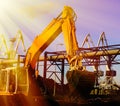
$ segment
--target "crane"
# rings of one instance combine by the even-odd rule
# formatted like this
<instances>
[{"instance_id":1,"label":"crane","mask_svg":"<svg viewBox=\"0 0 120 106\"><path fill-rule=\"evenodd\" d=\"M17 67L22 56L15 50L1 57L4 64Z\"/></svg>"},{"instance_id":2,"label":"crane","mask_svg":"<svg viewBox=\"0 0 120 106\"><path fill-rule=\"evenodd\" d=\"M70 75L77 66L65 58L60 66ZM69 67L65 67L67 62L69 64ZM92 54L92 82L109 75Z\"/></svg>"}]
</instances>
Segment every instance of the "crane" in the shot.
<instances>
[{"instance_id":1,"label":"crane","mask_svg":"<svg viewBox=\"0 0 120 106\"><path fill-rule=\"evenodd\" d=\"M23 37L22 33L19 29L17 33L15 36L16 37L10 38L10 47L8 47L8 46L5 39L4 35L0 35L0 36L2 40L1 44L0 45L0 51L4 45L5 48L4 55L6 55L7 58L10 59L14 59L17 53L19 44L20 44L20 40L22 43L22 44L24 52L26 51L26 50L23 38ZM15 45L15 47L13 46ZM15 44L15 43L16 43L17 44Z\"/></svg>"},{"instance_id":2,"label":"crane","mask_svg":"<svg viewBox=\"0 0 120 106\"><path fill-rule=\"evenodd\" d=\"M17 83L18 79L17 81L16 67L12 62L8 62L10 63L4 64L0 63L0 71L1 69L0 74L0 95L1 93L3 94L7 94L11 92L12 90L10 89L14 89L14 92L18 91L17 90L17 84L14 84L16 82ZM6 62L4 61L12 61L16 59L16 55L18 51L18 47L20 43L20 41L22 41L22 45L24 50L24 53L26 49L24 43L22 32L19 30L16 35L15 37L11 38L10 37L10 41L9 44L10 42L10 47L8 47L8 46L5 39L3 35L0 35L2 39L2 42L0 46L0 50L2 47L5 47L6 50L4 52L4 57L5 55L4 59L2 55L2 59L1 57L0 61ZM15 85L14 87L11 87L11 85ZM11 82L15 82L14 83L11 84ZM12 81L10 80L13 79Z\"/></svg>"},{"instance_id":3,"label":"crane","mask_svg":"<svg viewBox=\"0 0 120 106\"><path fill-rule=\"evenodd\" d=\"M0 46L0 51L4 45L5 48L4 55L7 53L8 53L8 47L4 36L2 35L4 34L0 35L0 37L2 40Z\"/></svg>"},{"instance_id":4,"label":"crane","mask_svg":"<svg viewBox=\"0 0 120 106\"><path fill-rule=\"evenodd\" d=\"M23 50L25 53L26 50L23 38L23 37L22 33L19 29L17 33L15 36L16 37L10 38L10 44L11 42L10 47L10 48L8 52L8 58L13 59L14 59L17 53L19 44L20 44L20 40L22 43ZM14 48L14 46L15 42L16 44Z\"/></svg>"}]
</instances>

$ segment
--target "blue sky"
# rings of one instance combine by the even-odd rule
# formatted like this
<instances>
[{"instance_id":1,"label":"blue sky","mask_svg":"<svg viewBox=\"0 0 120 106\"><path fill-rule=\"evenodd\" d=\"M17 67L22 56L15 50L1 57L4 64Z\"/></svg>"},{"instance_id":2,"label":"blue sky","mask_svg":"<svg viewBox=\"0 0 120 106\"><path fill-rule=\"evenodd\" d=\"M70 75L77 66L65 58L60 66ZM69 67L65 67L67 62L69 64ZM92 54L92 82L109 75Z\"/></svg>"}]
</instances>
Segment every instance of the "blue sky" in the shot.
<instances>
[{"instance_id":1,"label":"blue sky","mask_svg":"<svg viewBox=\"0 0 120 106\"><path fill-rule=\"evenodd\" d=\"M89 32L95 44L97 44L99 37L103 31L104 31L109 44L119 44L120 42L120 0L3 0L5 1L0 0L0 34L2 34L5 36L6 40L9 40L9 38L14 37L18 30L21 30L23 34L24 39L26 48L29 48L32 42L37 35L41 33L44 28L49 24L52 19L58 16L58 15L62 10L65 5L71 6L75 11L77 15L76 28L76 33L79 46L81 46L82 43L85 37ZM62 34L45 50L50 51L55 51L56 49L56 45L62 43L64 43ZM63 46L58 48L62 50L66 48ZM20 48L20 52L23 49L21 45L20 45L19 50ZM9 43L9 42L10 41L6 42Z\"/></svg>"},{"instance_id":2,"label":"blue sky","mask_svg":"<svg viewBox=\"0 0 120 106\"><path fill-rule=\"evenodd\" d=\"M19 29L23 32L24 37L25 41L27 38L28 43L26 45L27 49L29 47L36 35L40 34L44 28L48 25L50 21L58 15L62 10L65 5L68 5L72 7L75 11L77 15L76 28L76 30L77 38L80 46L83 41L83 40L88 33L90 33L93 40L95 44L96 44L99 38L100 34L104 31L108 40L109 44L118 44L119 42L120 36L120 20L119 22L120 16L120 1L118 0L30 0L32 1L26 0L5 0L0 3L2 6L0 10L0 33L3 34L9 39L8 35L9 36L12 36L11 37L15 35ZM61 38L63 41L62 35L56 39L57 43L61 43ZM51 51L51 48L54 49L54 48L51 43L52 47L48 47ZM53 45L57 44L54 40Z\"/></svg>"}]
</instances>

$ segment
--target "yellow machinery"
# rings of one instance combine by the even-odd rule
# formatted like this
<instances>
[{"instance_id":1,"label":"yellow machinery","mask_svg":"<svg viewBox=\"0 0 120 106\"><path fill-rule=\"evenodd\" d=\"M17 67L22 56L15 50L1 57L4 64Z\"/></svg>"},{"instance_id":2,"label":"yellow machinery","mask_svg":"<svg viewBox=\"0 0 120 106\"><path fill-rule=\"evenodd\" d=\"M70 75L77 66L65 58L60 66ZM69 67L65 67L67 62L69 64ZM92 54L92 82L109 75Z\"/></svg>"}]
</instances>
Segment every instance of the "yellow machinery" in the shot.
<instances>
[{"instance_id":1,"label":"yellow machinery","mask_svg":"<svg viewBox=\"0 0 120 106\"><path fill-rule=\"evenodd\" d=\"M82 62L81 64L82 56L81 58L80 54L77 54L78 46L75 30L76 30L75 25L75 21L77 17L76 14L72 8L68 6L65 6L63 10L59 15L58 17L52 20L48 26L44 29L42 33L37 36L32 43L32 44L28 50L26 55L23 68L15 67L14 69L10 68L7 68L6 71L3 69L1 70L5 72L3 74L7 75L7 80L5 83L5 88L3 88L3 91L7 93L14 94L20 93L27 94L39 94L39 88L38 88L36 83L35 82L35 72L36 62L38 61L39 57L44 50L48 47L53 40L62 32L64 36L64 42L66 47L67 55L67 59L70 66L70 68L68 74L67 73L68 82L73 86L72 91L73 91L79 87L77 86L87 85L91 80L92 84L91 83L88 85L93 86L94 84L94 77L92 77L92 82L91 79L87 79L90 80L88 83L84 84L85 83L79 84L79 78L78 73L79 75L81 71L82 72L82 76L86 75L83 79L88 77L89 76L85 77L89 74L83 74L87 71L83 71ZM85 89L84 88L84 87L86 88L86 86L84 86L83 87L81 90ZM1 84L4 82L4 77L3 80ZM11 77L11 75L14 76L14 77ZM83 82L85 81L83 80L82 80ZM75 78L78 77L77 79ZM12 80L10 79L12 78ZM89 90L87 89L85 90ZM88 92L90 91L86 91ZM72 81L74 82L71 82Z\"/></svg>"},{"instance_id":2,"label":"yellow machinery","mask_svg":"<svg viewBox=\"0 0 120 106\"><path fill-rule=\"evenodd\" d=\"M62 32L64 36L64 42L66 47L67 57L68 63L70 64L70 68L69 71L77 70L81 70L82 72L82 64L81 62L82 58L78 55L76 51L78 50L78 42L77 44L75 29L76 31L75 25L75 21L77 17L76 14L71 7L67 6L65 6L62 12L63 13L60 13L58 17L52 20L48 26L44 29L42 33L37 36L34 40L32 44L28 50L26 56L24 66L28 71L29 75L30 86L29 90L31 91L28 93L35 93L34 91L38 92L37 90L33 90L33 87L34 89L36 85L34 85L34 79L32 77L34 76L35 72L36 63L38 60L40 55L50 44L58 35Z\"/></svg>"},{"instance_id":3,"label":"yellow machinery","mask_svg":"<svg viewBox=\"0 0 120 106\"><path fill-rule=\"evenodd\" d=\"M67 6L65 6L63 11L62 12L57 18L53 19L50 23L41 34L37 36L34 40L32 44L28 50L26 55L25 66L26 68L28 64L29 65L34 69L35 68L35 64L39 57L39 56L50 44L61 32L63 32L65 45L66 46L66 50L68 55L68 61L71 65L74 63L71 63L71 59L75 56L76 56L76 50L78 50L78 45L76 39L75 31L75 27L74 23L76 19L76 15L72 8Z\"/></svg>"}]
</instances>

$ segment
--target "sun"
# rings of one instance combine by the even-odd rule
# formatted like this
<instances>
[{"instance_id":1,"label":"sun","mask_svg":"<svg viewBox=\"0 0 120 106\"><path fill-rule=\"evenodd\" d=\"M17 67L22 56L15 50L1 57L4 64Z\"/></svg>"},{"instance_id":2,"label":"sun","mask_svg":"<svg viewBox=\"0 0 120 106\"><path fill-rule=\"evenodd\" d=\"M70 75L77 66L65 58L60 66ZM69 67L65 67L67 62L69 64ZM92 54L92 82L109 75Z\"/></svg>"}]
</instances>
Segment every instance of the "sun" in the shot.
<instances>
[{"instance_id":1,"label":"sun","mask_svg":"<svg viewBox=\"0 0 120 106\"><path fill-rule=\"evenodd\" d=\"M4 11L4 10L9 8L11 5L11 0L0 0L0 11Z\"/></svg>"},{"instance_id":2,"label":"sun","mask_svg":"<svg viewBox=\"0 0 120 106\"><path fill-rule=\"evenodd\" d=\"M14 7L14 3L13 0L0 0L0 18L5 18L5 14L7 10L8 11L10 10Z\"/></svg>"}]
</instances>

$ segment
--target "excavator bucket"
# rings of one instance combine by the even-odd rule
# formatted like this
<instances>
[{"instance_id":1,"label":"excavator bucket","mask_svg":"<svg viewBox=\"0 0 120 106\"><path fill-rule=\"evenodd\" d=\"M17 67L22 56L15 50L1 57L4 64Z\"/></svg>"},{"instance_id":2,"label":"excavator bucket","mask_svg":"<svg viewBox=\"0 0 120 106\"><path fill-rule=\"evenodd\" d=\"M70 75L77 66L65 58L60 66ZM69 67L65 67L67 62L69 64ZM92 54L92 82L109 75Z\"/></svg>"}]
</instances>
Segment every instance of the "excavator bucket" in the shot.
<instances>
[{"instance_id":1,"label":"excavator bucket","mask_svg":"<svg viewBox=\"0 0 120 106\"><path fill-rule=\"evenodd\" d=\"M95 73L91 72L84 70L86 71L77 70L73 70L75 71L68 71L66 75L68 82L70 91L70 95L73 96L87 97L91 94L90 93L92 90L94 86L95 80Z\"/></svg>"}]
</instances>

